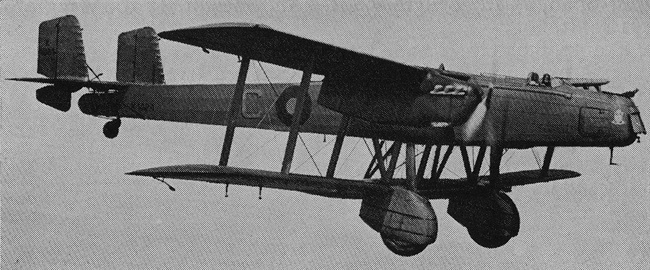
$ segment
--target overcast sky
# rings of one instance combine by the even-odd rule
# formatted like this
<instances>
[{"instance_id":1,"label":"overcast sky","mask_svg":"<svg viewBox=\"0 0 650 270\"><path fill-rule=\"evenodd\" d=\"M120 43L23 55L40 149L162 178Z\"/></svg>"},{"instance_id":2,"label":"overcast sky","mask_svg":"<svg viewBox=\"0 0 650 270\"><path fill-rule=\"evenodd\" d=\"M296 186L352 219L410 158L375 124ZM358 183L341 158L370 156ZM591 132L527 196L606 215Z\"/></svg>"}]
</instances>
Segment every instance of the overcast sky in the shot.
<instances>
[{"instance_id":1,"label":"overcast sky","mask_svg":"<svg viewBox=\"0 0 650 270\"><path fill-rule=\"evenodd\" d=\"M116 140L105 139L100 130L106 120L83 115L76 107L77 92L71 111L63 114L35 100L36 84L1 81L0 92L2 227L2 267L15 268L164 268L192 267L225 268L492 268L649 268L650 247L650 173L647 165L650 155L646 140L615 152L619 166L607 166L607 149L567 148L557 150L553 166L583 173L580 178L516 188L511 194L523 218L520 234L499 250L482 249L471 240L462 226L446 215L446 201L431 201L439 219L439 239L418 256L403 259L387 251L377 234L358 218L360 202L328 199L285 191L264 190L262 202L257 200L257 188L230 187L230 198L223 198L223 185L172 181L178 191L173 193L153 180L122 175L128 171L162 165L217 162L224 129L220 127L126 119ZM554 75L611 79L605 90L615 92L642 89L635 99L647 124L650 119L650 5L645 1L568 1L519 1L343 2L272 1L268 2L124 1L0 1L0 77L36 77L37 30L39 22L72 13L81 21L87 63L107 80L114 80L118 34L145 25L160 31L212 23L236 21L262 23L279 30L409 64L437 67L442 62L448 69L474 73L488 72L524 77L530 70ZM235 56L214 52L206 55L201 49L168 41L160 41L166 83L235 83L238 68ZM238 132L232 165L279 170L285 134L246 130ZM347 140L340 175L358 178L369 158L362 141ZM503 167L508 171L536 167L532 151L515 151ZM322 151L316 156L324 168L330 151L322 136L304 136L308 148ZM274 82L299 81L300 73L264 64ZM302 147L297 152L294 168L301 172L315 172ZM248 82L266 81L256 63L251 69ZM455 163L450 168L462 171Z\"/></svg>"}]
</instances>

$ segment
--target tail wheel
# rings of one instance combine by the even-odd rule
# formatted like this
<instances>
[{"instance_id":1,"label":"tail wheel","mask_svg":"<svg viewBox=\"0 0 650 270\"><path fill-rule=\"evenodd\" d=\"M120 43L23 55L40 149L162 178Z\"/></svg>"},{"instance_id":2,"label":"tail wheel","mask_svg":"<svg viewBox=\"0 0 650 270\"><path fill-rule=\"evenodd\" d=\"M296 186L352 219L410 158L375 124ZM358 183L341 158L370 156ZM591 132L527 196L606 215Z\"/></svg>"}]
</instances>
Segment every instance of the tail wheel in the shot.
<instances>
[{"instance_id":1,"label":"tail wheel","mask_svg":"<svg viewBox=\"0 0 650 270\"><path fill-rule=\"evenodd\" d=\"M414 244L393 239L382 235L381 237L384 243L389 250L396 254L401 256L408 257L416 255L422 252L428 245L422 245Z\"/></svg>"},{"instance_id":2,"label":"tail wheel","mask_svg":"<svg viewBox=\"0 0 650 270\"><path fill-rule=\"evenodd\" d=\"M103 133L107 138L112 139L116 137L118 135L120 126L121 126L121 120L119 119L115 119L106 123L103 128Z\"/></svg>"}]
</instances>

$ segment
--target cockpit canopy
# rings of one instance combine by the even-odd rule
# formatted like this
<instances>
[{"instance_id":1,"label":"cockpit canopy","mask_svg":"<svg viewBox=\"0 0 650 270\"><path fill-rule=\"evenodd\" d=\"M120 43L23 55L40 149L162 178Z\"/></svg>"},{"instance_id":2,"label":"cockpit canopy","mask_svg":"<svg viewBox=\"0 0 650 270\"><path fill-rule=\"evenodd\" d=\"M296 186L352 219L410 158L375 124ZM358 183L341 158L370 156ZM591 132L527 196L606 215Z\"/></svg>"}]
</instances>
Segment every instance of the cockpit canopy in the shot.
<instances>
[{"instance_id":1,"label":"cockpit canopy","mask_svg":"<svg viewBox=\"0 0 650 270\"><path fill-rule=\"evenodd\" d=\"M527 85L532 86L551 87L563 84L567 84L576 87L581 87L585 89L588 89L592 87L597 91L601 91L601 87L610 82L605 79L575 78L559 77L551 77L551 75L547 73L543 74L541 81L539 79L539 75L535 72L529 72L527 80Z\"/></svg>"},{"instance_id":2,"label":"cockpit canopy","mask_svg":"<svg viewBox=\"0 0 650 270\"><path fill-rule=\"evenodd\" d=\"M535 72L530 72L528 76L527 84L532 86L536 86L551 87L552 83L550 74L546 73L542 76L542 80L540 82L539 80L539 75Z\"/></svg>"}]
</instances>

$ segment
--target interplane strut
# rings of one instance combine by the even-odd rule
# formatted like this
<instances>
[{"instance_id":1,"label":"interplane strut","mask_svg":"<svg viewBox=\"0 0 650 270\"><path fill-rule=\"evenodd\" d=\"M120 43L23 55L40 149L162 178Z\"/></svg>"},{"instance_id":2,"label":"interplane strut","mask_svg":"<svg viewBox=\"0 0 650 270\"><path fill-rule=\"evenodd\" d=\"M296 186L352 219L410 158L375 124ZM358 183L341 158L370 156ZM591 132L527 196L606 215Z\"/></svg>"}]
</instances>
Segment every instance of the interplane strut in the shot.
<instances>
[{"instance_id":1,"label":"interplane strut","mask_svg":"<svg viewBox=\"0 0 650 270\"><path fill-rule=\"evenodd\" d=\"M287 175L290 171L292 160L294 155L296 142L300 126L300 121L302 116L305 98L308 94L308 91L315 60L315 55L312 54L310 58L305 65L300 85L300 89L297 96L295 110L292 118L292 122L282 164L281 172Z\"/></svg>"},{"instance_id":2,"label":"interplane strut","mask_svg":"<svg viewBox=\"0 0 650 270\"><path fill-rule=\"evenodd\" d=\"M346 133L351 120L351 118L347 116L343 116L341 123L338 130L336 139L335 143L328 168L326 176L329 178L333 177L336 169L336 167L341 150Z\"/></svg>"},{"instance_id":3,"label":"interplane strut","mask_svg":"<svg viewBox=\"0 0 650 270\"><path fill-rule=\"evenodd\" d=\"M239 73L237 82L233 96L231 100L228 118L226 134L223 143L219 165L222 166L227 166L231 149L235 129L236 125L236 121L241 111L243 93L247 74L250 62L250 58L244 57L241 61Z\"/></svg>"}]
</instances>

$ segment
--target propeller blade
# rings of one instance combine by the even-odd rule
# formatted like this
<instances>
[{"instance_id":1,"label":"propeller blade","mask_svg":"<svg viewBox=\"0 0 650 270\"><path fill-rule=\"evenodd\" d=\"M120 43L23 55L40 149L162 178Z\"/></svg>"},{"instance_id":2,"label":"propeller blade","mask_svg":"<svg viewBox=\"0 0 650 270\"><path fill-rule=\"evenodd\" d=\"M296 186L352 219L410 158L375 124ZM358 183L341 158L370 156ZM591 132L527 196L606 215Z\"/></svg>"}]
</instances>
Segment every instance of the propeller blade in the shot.
<instances>
[{"instance_id":1,"label":"propeller blade","mask_svg":"<svg viewBox=\"0 0 650 270\"><path fill-rule=\"evenodd\" d=\"M488 91L484 93L481 101L476 107L468 119L464 124L460 126L461 136L463 141L470 141L474 139L477 131L478 131L485 121L486 115L490 105L491 97L493 89L493 85L491 83L488 88ZM488 128L487 133L487 139L494 140L493 128Z\"/></svg>"}]
</instances>

